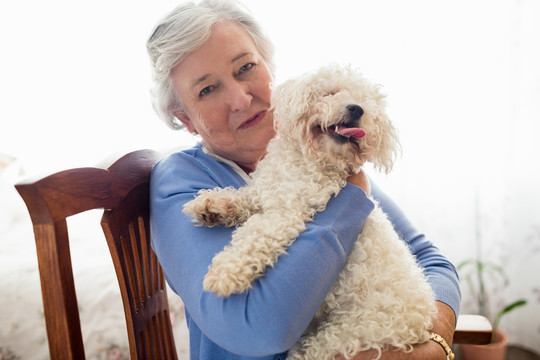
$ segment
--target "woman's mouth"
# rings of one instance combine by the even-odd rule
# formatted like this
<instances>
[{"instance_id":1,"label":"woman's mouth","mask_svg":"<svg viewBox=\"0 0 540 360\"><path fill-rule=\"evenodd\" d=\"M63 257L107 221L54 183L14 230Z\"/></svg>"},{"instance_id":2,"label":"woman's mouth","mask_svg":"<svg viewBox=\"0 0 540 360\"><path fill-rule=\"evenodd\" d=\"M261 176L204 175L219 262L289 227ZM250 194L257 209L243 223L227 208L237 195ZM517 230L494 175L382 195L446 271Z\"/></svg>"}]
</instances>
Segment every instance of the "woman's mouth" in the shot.
<instances>
[{"instance_id":1,"label":"woman's mouth","mask_svg":"<svg viewBox=\"0 0 540 360\"><path fill-rule=\"evenodd\" d=\"M264 118L267 112L266 110L261 110L263 111L258 112L251 117L246 121L241 124L238 128L240 130L244 130L252 127L255 126L261 122Z\"/></svg>"}]
</instances>

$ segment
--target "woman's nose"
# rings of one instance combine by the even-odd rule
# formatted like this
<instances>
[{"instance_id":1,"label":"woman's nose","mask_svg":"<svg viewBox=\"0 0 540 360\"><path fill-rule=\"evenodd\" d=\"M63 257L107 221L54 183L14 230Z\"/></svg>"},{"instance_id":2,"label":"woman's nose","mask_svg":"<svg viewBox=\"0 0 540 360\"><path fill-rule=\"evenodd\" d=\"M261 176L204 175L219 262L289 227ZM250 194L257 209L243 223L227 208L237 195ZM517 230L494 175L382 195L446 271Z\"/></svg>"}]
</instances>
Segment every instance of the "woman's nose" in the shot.
<instances>
[{"instance_id":1,"label":"woman's nose","mask_svg":"<svg viewBox=\"0 0 540 360\"><path fill-rule=\"evenodd\" d=\"M227 102L230 110L234 112L248 109L251 105L253 97L250 93L249 88L246 84L238 83L234 83L230 85L227 95Z\"/></svg>"}]
</instances>

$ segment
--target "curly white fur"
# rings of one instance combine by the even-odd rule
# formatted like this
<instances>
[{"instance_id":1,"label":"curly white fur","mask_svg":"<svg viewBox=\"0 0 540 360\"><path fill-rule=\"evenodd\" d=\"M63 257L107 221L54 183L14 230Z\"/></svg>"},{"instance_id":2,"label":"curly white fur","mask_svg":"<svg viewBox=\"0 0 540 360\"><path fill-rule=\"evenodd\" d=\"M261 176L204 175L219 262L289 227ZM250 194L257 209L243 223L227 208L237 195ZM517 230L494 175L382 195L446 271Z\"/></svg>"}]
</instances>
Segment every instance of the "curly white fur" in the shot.
<instances>
[{"instance_id":1,"label":"curly white fur","mask_svg":"<svg viewBox=\"0 0 540 360\"><path fill-rule=\"evenodd\" d=\"M378 87L370 83L352 68L328 66L284 83L274 91L274 115L279 135L269 143L267 156L259 163L248 185L237 190L232 188L204 190L192 201L185 205L184 212L194 217L196 222L208 226L223 224L237 227L229 245L215 257L203 283L205 289L223 297L249 290L253 281L263 275L267 266L272 266L305 228L305 223L312 220L316 213L325 209L326 204L346 183L347 176L368 161L382 171L389 172L400 148L396 131L385 113L385 100ZM427 341L435 312L432 291L411 253L377 204L366 222L336 282L305 333L289 353L288 359L307 360L333 359L338 354L349 356L366 349L384 349L409 350L412 344ZM339 134L339 124L364 129L366 136L357 140Z\"/></svg>"}]
</instances>

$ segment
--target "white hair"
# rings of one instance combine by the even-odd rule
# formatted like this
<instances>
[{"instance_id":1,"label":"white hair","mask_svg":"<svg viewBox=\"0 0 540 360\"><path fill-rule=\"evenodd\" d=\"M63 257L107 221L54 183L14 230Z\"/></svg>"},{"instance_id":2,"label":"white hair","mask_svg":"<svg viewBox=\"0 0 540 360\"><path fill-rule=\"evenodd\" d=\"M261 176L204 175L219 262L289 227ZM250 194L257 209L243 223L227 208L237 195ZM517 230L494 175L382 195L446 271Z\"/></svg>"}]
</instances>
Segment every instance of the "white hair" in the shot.
<instances>
[{"instance_id":1,"label":"white hair","mask_svg":"<svg viewBox=\"0 0 540 360\"><path fill-rule=\"evenodd\" d=\"M204 0L198 3L188 2L180 5L166 16L157 24L147 42L147 50L151 61L154 83L155 87L152 92L154 109L171 129L180 129L185 126L175 117L173 113L182 109L182 102L175 91L171 76L174 69L183 59L203 45L210 36L212 27L218 21L232 21L243 27L252 38L271 72L273 75L274 71L273 55L274 51L273 44L258 23L246 8L234 0Z\"/></svg>"}]
</instances>

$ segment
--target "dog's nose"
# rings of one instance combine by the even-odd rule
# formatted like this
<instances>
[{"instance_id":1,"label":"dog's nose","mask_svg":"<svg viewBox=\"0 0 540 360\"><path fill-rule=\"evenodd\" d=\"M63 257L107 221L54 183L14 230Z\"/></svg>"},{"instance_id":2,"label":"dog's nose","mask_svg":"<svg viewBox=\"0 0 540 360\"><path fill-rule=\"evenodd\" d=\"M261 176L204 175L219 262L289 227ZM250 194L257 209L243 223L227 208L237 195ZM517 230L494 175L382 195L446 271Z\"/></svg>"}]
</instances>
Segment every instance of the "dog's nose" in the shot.
<instances>
[{"instance_id":1,"label":"dog's nose","mask_svg":"<svg viewBox=\"0 0 540 360\"><path fill-rule=\"evenodd\" d=\"M364 111L361 106L354 104L352 104L347 106L347 109L354 118L360 118L364 113Z\"/></svg>"}]
</instances>

